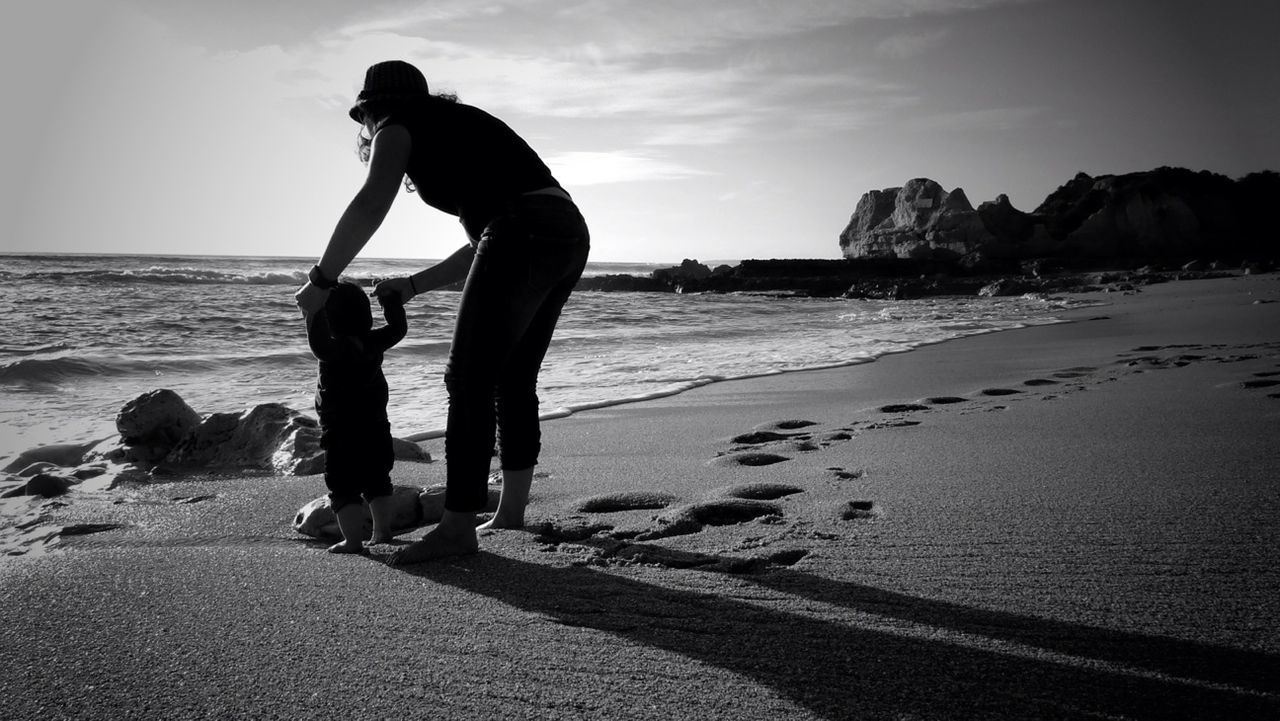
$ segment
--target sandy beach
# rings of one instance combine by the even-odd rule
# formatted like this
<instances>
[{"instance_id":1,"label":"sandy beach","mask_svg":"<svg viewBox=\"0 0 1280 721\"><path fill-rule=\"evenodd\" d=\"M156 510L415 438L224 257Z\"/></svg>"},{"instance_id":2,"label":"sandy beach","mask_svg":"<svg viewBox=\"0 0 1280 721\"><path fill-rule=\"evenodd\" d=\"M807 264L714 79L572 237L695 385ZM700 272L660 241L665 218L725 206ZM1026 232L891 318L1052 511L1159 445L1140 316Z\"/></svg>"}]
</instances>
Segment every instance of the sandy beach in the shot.
<instances>
[{"instance_id":1,"label":"sandy beach","mask_svg":"<svg viewBox=\"0 0 1280 721\"><path fill-rule=\"evenodd\" d=\"M664 399L588 411L544 424L544 449L525 530L484 533L478 556L408 567L388 567L385 557L420 531L359 557L333 556L289 527L297 508L325 492L320 476L200 478L111 490L78 489L44 509L46 523L68 528L47 553L0 558L0 719L402 718L467 719L795 719L1280 718L1280 276L1271 274L1150 286L1135 294L1097 296L1107 305L1072 312L1074 322L958 339L862 365L718 383ZM398 463L394 482L423 487L444 481L444 463ZM438 439L423 444L439 460L444 452Z\"/></svg>"}]
</instances>

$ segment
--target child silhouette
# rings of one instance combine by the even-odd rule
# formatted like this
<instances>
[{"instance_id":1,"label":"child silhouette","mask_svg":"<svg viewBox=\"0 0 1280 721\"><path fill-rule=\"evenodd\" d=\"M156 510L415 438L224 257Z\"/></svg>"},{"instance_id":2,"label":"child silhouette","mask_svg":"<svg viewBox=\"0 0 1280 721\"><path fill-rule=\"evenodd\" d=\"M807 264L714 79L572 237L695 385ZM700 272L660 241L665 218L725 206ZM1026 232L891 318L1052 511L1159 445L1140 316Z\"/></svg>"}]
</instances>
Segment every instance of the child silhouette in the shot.
<instances>
[{"instance_id":1,"label":"child silhouette","mask_svg":"<svg viewBox=\"0 0 1280 721\"><path fill-rule=\"evenodd\" d=\"M389 474L395 460L387 411L389 388L382 370L383 353L405 338L407 325L404 307L395 294L379 298L387 325L373 330L370 298L361 287L348 281L333 285L321 310L306 317L309 346L318 361L318 379L315 403L322 431L321 445L325 450L325 483L344 540L328 548L331 553L363 553L363 499L369 502L373 523L371 543L383 543L393 538L387 523L392 486Z\"/></svg>"}]
</instances>

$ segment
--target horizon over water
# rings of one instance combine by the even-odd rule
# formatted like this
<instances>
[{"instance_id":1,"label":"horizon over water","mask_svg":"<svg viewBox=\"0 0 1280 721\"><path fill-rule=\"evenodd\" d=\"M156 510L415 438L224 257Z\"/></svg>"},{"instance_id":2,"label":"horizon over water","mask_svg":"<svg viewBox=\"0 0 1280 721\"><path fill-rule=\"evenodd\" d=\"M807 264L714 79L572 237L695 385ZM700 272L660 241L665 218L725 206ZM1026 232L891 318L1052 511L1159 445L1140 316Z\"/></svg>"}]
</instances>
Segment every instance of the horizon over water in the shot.
<instances>
[{"instance_id":1,"label":"horizon over water","mask_svg":"<svg viewBox=\"0 0 1280 721\"><path fill-rule=\"evenodd\" d=\"M272 254L223 254L211 253L195 254L173 253L108 253L77 251L53 251L45 252L23 251L0 251L0 258L118 258L160 259L223 260L231 259L280 262L295 262L306 271L315 263L319 256L296 256ZM678 261L602 261L590 260L584 276L608 274L631 274L646 275L653 270L679 266L684 259ZM353 265L364 262L394 264L399 267L415 264L421 269L439 262L438 258L384 257L361 257L353 261ZM741 259L693 259L711 267L740 264Z\"/></svg>"},{"instance_id":2,"label":"horizon over water","mask_svg":"<svg viewBox=\"0 0 1280 721\"><path fill-rule=\"evenodd\" d=\"M292 297L314 259L248 255L0 254L0 308L11 320L0 340L0 456L7 457L39 445L115 437L114 418L121 406L146 391L172 388L198 413L239 412L262 403L277 402L312 416L316 361L307 348L304 325ZM575 292L566 307L541 374L539 390L544 416L552 417L586 409L668 395L720 380L867 362L884 355L975 333L1057 322L1056 313L1086 303L1067 297L976 298L955 297L902 301L784 298L753 294L687 294ZM446 397L442 377L459 293L439 291L418 296L408 307L409 336L386 354L384 366L391 390L389 413L395 436L419 438L444 428ZM404 275L431 263L424 259L358 259L342 277L370 286L374 278ZM669 263L592 263L588 273L646 274Z\"/></svg>"}]
</instances>

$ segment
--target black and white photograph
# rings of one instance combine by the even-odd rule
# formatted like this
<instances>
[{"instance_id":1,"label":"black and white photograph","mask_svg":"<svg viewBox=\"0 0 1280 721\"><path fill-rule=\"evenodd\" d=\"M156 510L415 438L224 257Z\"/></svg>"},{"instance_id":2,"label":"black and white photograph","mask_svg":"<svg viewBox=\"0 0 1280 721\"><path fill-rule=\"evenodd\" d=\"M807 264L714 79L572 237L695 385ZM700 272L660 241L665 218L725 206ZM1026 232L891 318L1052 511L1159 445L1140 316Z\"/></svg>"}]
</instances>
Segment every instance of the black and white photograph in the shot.
<instances>
[{"instance_id":1,"label":"black and white photograph","mask_svg":"<svg viewBox=\"0 0 1280 721\"><path fill-rule=\"evenodd\" d=\"M0 127L9 141L0 168L0 674L0 720L25 721L312 719L837 721L1280 720L1280 2L1255 0L31 0L0 4Z\"/></svg>"}]
</instances>

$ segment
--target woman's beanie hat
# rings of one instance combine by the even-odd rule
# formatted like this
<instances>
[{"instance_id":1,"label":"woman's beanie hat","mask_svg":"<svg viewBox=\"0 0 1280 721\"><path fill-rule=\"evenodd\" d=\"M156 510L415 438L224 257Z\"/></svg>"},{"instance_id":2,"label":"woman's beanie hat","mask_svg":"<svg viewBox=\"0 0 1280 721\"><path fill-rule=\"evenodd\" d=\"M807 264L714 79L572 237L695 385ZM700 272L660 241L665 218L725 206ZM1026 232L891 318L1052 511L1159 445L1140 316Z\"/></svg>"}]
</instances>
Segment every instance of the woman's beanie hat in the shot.
<instances>
[{"instance_id":1,"label":"woman's beanie hat","mask_svg":"<svg viewBox=\"0 0 1280 721\"><path fill-rule=\"evenodd\" d=\"M377 63L368 68L362 90L358 93L355 105L349 111L350 117L357 122L362 122L361 105L368 101L392 99L403 99L429 96L428 84L423 74L415 66L403 61L394 60Z\"/></svg>"}]
</instances>

